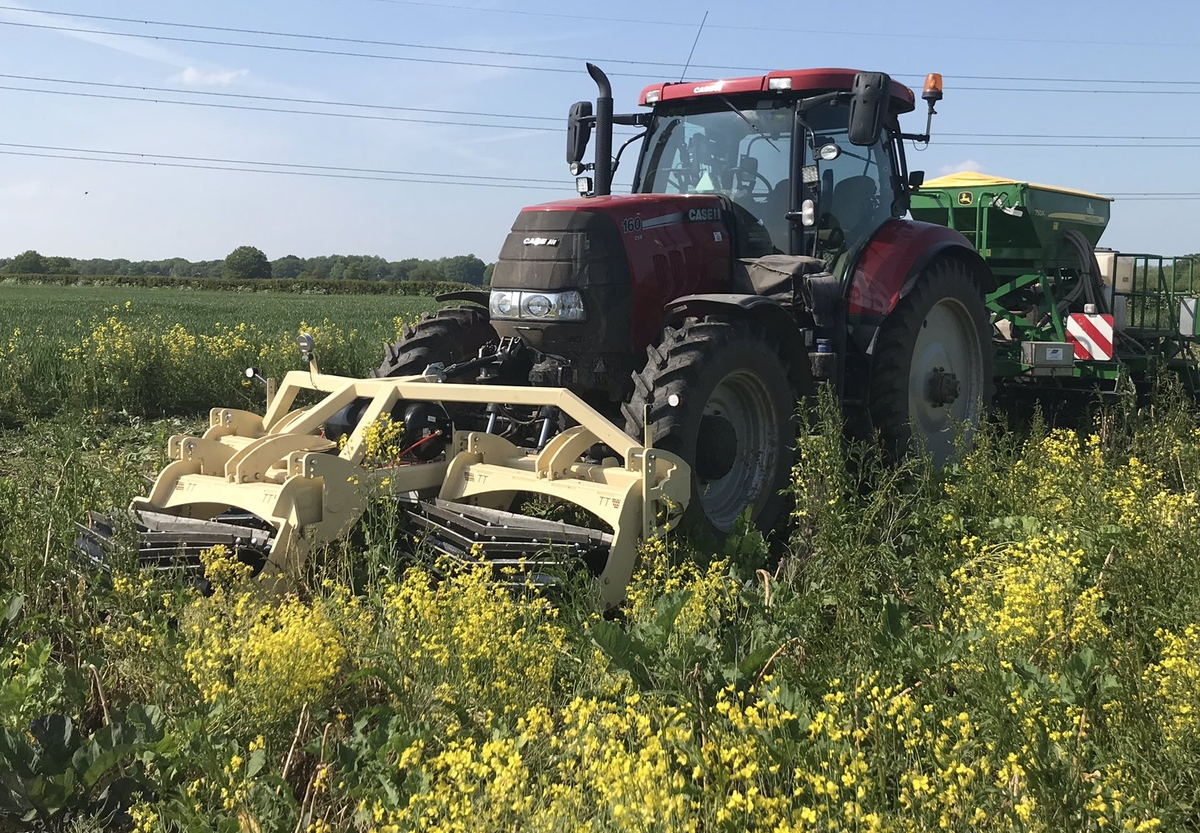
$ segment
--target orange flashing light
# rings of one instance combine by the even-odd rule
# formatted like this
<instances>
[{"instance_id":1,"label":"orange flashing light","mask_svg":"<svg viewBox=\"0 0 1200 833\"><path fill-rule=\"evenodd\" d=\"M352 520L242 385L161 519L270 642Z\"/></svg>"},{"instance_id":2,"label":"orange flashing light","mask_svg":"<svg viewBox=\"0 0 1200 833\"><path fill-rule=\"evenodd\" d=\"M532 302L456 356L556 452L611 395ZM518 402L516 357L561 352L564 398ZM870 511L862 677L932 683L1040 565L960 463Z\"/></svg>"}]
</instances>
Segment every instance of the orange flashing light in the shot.
<instances>
[{"instance_id":1,"label":"orange flashing light","mask_svg":"<svg viewBox=\"0 0 1200 833\"><path fill-rule=\"evenodd\" d=\"M926 78L922 98L926 100L933 101L941 100L943 96L943 79L941 73L929 73Z\"/></svg>"}]
</instances>

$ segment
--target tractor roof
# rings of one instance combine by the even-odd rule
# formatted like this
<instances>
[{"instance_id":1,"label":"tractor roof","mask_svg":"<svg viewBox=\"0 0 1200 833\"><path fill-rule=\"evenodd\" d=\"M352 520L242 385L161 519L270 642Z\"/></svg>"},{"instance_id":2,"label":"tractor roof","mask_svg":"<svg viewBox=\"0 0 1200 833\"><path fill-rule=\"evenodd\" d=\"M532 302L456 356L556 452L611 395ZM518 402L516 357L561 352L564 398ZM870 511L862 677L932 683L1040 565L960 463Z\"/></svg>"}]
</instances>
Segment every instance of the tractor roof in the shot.
<instances>
[{"instance_id":1,"label":"tractor roof","mask_svg":"<svg viewBox=\"0 0 1200 833\"><path fill-rule=\"evenodd\" d=\"M671 101L702 98L709 95L776 91L782 93L801 91L808 94L845 90L850 92L857 70L842 68L821 68L813 69L771 71L766 75L698 82L669 82L650 85L643 90L639 98L639 105L652 105L659 101ZM915 98L912 89L892 79L891 86L893 111L898 113L911 112L915 106Z\"/></svg>"}]
</instances>

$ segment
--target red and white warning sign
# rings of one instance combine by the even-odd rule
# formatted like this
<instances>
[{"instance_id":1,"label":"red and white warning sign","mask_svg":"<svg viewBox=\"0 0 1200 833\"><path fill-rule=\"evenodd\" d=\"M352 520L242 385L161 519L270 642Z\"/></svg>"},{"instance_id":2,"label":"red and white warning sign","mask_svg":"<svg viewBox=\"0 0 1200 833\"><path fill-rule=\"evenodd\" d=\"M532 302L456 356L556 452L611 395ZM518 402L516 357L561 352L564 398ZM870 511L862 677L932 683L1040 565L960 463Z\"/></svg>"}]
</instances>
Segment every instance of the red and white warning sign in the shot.
<instances>
[{"instance_id":1,"label":"red and white warning sign","mask_svg":"<svg viewBox=\"0 0 1200 833\"><path fill-rule=\"evenodd\" d=\"M1074 345L1075 358L1081 360L1109 360L1113 359L1114 320L1111 314L1098 314L1074 313L1069 315L1066 328L1068 341Z\"/></svg>"}]
</instances>

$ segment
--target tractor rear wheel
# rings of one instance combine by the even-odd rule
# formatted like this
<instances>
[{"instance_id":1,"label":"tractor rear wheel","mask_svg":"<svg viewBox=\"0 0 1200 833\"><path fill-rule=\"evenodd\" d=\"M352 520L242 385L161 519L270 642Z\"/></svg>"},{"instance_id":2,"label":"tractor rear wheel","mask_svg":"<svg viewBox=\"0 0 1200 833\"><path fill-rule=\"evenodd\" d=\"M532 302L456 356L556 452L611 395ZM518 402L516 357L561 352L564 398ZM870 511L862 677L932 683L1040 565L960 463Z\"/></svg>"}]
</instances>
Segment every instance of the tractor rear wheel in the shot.
<instances>
[{"instance_id":1,"label":"tractor rear wheel","mask_svg":"<svg viewBox=\"0 0 1200 833\"><path fill-rule=\"evenodd\" d=\"M487 311L477 307L456 307L425 314L415 325L404 327L400 339L386 348L383 362L374 372L375 377L395 377L420 374L432 363L440 362L447 365L475 357L483 346L491 341L498 341L498 337L490 322Z\"/></svg>"},{"instance_id":2,"label":"tractor rear wheel","mask_svg":"<svg viewBox=\"0 0 1200 833\"><path fill-rule=\"evenodd\" d=\"M870 411L872 422L895 457L925 448L936 466L941 467L952 457L960 425L969 435L979 425L994 394L994 347L986 308L975 278L964 264L951 259L939 259L924 271L909 294L902 299L881 325L876 339L870 383Z\"/></svg>"},{"instance_id":3,"label":"tractor rear wheel","mask_svg":"<svg viewBox=\"0 0 1200 833\"><path fill-rule=\"evenodd\" d=\"M732 531L739 516L750 506L752 518L761 529L775 526L786 502L782 493L790 479L796 430L794 415L797 401L792 380L777 346L746 322L709 317L687 319L679 328L667 327L660 343L649 348L646 368L633 376L634 394L623 407L628 435L640 440L644 435L644 414L648 405L653 445L680 455L692 468L692 496L685 521L693 530L719 535Z\"/></svg>"}]
</instances>

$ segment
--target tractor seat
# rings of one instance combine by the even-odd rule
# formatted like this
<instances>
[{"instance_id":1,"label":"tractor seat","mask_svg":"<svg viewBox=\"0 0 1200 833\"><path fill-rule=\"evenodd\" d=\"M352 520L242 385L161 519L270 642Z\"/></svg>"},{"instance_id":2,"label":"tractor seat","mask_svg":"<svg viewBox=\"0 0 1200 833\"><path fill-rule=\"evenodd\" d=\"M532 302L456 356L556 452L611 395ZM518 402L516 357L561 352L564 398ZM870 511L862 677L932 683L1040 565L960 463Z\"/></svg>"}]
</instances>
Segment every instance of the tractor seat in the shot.
<instances>
[{"instance_id":1,"label":"tractor seat","mask_svg":"<svg viewBox=\"0 0 1200 833\"><path fill-rule=\"evenodd\" d=\"M832 213L843 233L850 239L856 238L875 215L876 209L877 184L874 178L864 175L843 178L834 186Z\"/></svg>"},{"instance_id":2,"label":"tractor seat","mask_svg":"<svg viewBox=\"0 0 1200 833\"><path fill-rule=\"evenodd\" d=\"M786 178L776 184L769 193L762 209L762 221L770 236L773 246L777 251L786 253L789 249L790 233L790 224L786 218L790 203L790 180Z\"/></svg>"}]
</instances>

